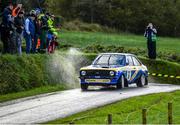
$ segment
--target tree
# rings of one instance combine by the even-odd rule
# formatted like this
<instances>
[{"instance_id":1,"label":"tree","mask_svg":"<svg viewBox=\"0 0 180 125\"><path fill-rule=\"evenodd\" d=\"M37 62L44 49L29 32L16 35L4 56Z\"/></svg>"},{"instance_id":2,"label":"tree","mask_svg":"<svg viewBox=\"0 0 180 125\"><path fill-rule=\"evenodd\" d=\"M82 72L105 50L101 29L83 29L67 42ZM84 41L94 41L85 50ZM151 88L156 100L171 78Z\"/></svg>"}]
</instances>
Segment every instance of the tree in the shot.
<instances>
[{"instance_id":1,"label":"tree","mask_svg":"<svg viewBox=\"0 0 180 125\"><path fill-rule=\"evenodd\" d=\"M115 28L122 31L135 33L140 34L144 33L144 29L149 22L151 22L155 25L158 30L158 34L160 35L173 36L180 36L180 0L150 0L152 1L146 0L46 0L45 4L49 11L53 12L54 13L59 14L66 18L68 20L72 20L77 18L83 21L90 23L96 23L114 28Z\"/></svg>"}]
</instances>

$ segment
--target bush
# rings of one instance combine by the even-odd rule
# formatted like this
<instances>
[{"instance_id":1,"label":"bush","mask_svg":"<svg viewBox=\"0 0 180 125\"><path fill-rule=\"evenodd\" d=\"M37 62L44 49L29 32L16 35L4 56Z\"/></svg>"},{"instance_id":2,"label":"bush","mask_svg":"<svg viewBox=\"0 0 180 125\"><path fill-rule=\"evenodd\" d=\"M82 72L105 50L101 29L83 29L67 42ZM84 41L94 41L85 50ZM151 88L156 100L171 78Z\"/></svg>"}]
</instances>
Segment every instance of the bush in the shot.
<instances>
[{"instance_id":1,"label":"bush","mask_svg":"<svg viewBox=\"0 0 180 125\"><path fill-rule=\"evenodd\" d=\"M38 87L49 84L48 83L48 79L47 72L45 69L46 58L48 57L40 55L36 55L26 56L21 57L10 55L2 55L4 56L0 56L0 65L1 69L0 70L0 93L3 94L8 93L21 91L26 90L37 87Z\"/></svg>"},{"instance_id":2,"label":"bush","mask_svg":"<svg viewBox=\"0 0 180 125\"><path fill-rule=\"evenodd\" d=\"M70 21L68 22L64 22L63 25L63 29L71 31L80 31L95 32L105 32L111 33L115 33L119 32L115 29L112 29L106 26L102 26L98 24L93 24L85 23L77 19L77 20Z\"/></svg>"},{"instance_id":3,"label":"bush","mask_svg":"<svg viewBox=\"0 0 180 125\"><path fill-rule=\"evenodd\" d=\"M146 50L144 49L142 49L134 47L129 47L115 46L113 45L109 46L105 46L98 44L95 44L88 46L83 49L84 52L89 53L102 53L106 52L106 53L110 52L123 53L130 53L140 56L144 56L144 57L148 56L146 54ZM180 54L167 52L159 52L158 54L157 52L157 57L164 60L173 61L179 63L180 63Z\"/></svg>"},{"instance_id":4,"label":"bush","mask_svg":"<svg viewBox=\"0 0 180 125\"><path fill-rule=\"evenodd\" d=\"M2 53L3 49L3 44L0 40L0 53Z\"/></svg>"}]
</instances>

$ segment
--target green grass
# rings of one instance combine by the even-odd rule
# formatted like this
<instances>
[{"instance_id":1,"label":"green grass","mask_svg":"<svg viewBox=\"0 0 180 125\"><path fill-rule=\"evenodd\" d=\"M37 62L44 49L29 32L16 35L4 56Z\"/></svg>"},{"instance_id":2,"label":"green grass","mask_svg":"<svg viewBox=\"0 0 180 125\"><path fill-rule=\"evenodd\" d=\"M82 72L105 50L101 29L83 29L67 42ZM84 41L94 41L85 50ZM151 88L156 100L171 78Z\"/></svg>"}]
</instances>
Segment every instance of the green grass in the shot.
<instances>
[{"instance_id":1,"label":"green grass","mask_svg":"<svg viewBox=\"0 0 180 125\"><path fill-rule=\"evenodd\" d=\"M71 122L73 122L76 124L106 124L107 122L107 116L109 113L112 114L113 118L113 124L141 124L142 122L142 117L141 113L143 108L148 108L147 119L148 124L167 124L167 106L168 102L173 102L173 123L178 124L180 124L180 96L180 91L175 91L177 92L165 93L155 94L137 97L132 98L120 101L120 102L97 108L87 111L76 114L69 117L64 118L49 122L51 124L67 124Z\"/></svg>"},{"instance_id":2,"label":"green grass","mask_svg":"<svg viewBox=\"0 0 180 125\"><path fill-rule=\"evenodd\" d=\"M89 46L89 45L98 44L106 46L113 45L117 46L130 47L135 47L144 49L147 47L146 43L146 39L147 38L143 37L143 33L141 36L130 34L121 33L117 34L108 33L92 32L84 32L68 31L65 31L61 32L59 37L62 42L61 44L67 44L72 45L75 47L81 48ZM172 38L158 37L157 44L157 50L163 52L171 52L180 53L180 39L178 38Z\"/></svg>"},{"instance_id":3,"label":"green grass","mask_svg":"<svg viewBox=\"0 0 180 125\"><path fill-rule=\"evenodd\" d=\"M52 86L54 85L52 85L35 88L27 91L25 91L14 93L2 95L0 95L0 103L12 100L26 97L33 96L40 94L48 93L53 92L65 90L65 86L61 84L57 85Z\"/></svg>"}]
</instances>

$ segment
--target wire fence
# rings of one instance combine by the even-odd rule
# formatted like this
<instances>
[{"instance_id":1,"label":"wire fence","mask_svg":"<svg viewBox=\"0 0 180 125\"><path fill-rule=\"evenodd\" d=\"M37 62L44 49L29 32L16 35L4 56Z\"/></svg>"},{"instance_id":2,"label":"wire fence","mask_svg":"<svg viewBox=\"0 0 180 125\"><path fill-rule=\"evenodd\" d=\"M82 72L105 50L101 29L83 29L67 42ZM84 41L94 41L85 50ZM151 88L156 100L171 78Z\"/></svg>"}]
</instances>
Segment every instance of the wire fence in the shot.
<instances>
[{"instance_id":1,"label":"wire fence","mask_svg":"<svg viewBox=\"0 0 180 125\"><path fill-rule=\"evenodd\" d=\"M165 119L164 117L165 122L169 124L174 124L173 119L173 104L174 103L170 102L166 105L167 107L166 112L163 112L159 110L157 114L154 116L151 117L156 118L156 122L158 120L158 124L162 123L157 119L159 119L161 115L162 117L162 115L166 117ZM140 115L142 116L141 119L142 123L140 124L146 125L144 124L149 124L150 122L154 122L152 121L148 121L150 116L149 110L150 112L151 110L156 104L155 104L153 105L152 105L148 108L142 108L141 111L142 114ZM88 119L97 118L104 117L104 114L100 115L94 115L93 112L89 114L82 117L79 117L72 120L69 124L75 124L80 120L84 120ZM106 122L108 124L114 124L113 119L113 117L117 117L116 118L118 117L116 116L118 113L117 114L113 113L114 114L107 114L107 115L104 122ZM133 113L137 113L135 114L134 115L138 115L136 114L140 112L136 110L135 110L130 113L128 113L127 118L126 116L125 121L120 121L120 123L127 124L129 124L129 119L131 115L133 115ZM135 124L137 123L132 123L131 121L131 124ZM138 120L138 117L137 118Z\"/></svg>"}]
</instances>

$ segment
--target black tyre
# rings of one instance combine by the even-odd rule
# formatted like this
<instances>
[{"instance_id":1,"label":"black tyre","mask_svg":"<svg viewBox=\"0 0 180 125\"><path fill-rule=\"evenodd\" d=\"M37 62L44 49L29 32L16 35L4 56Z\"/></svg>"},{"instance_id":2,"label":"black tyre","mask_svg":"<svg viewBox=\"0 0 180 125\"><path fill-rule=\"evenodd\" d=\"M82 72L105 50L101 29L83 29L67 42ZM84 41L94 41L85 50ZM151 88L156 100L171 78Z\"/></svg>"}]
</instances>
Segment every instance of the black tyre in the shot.
<instances>
[{"instance_id":1,"label":"black tyre","mask_svg":"<svg viewBox=\"0 0 180 125\"><path fill-rule=\"evenodd\" d=\"M127 79L125 79L125 85L123 86L128 87L129 87L129 85Z\"/></svg>"},{"instance_id":2,"label":"black tyre","mask_svg":"<svg viewBox=\"0 0 180 125\"><path fill-rule=\"evenodd\" d=\"M85 91L88 89L88 85L84 84L81 84L81 88L84 92Z\"/></svg>"},{"instance_id":3,"label":"black tyre","mask_svg":"<svg viewBox=\"0 0 180 125\"><path fill-rule=\"evenodd\" d=\"M147 77L143 74L142 74L137 83L137 87L142 87L148 85L148 81Z\"/></svg>"},{"instance_id":4,"label":"black tyre","mask_svg":"<svg viewBox=\"0 0 180 125\"><path fill-rule=\"evenodd\" d=\"M117 85L116 86L117 89L121 89L125 87L125 78L123 74L118 81Z\"/></svg>"}]
</instances>

